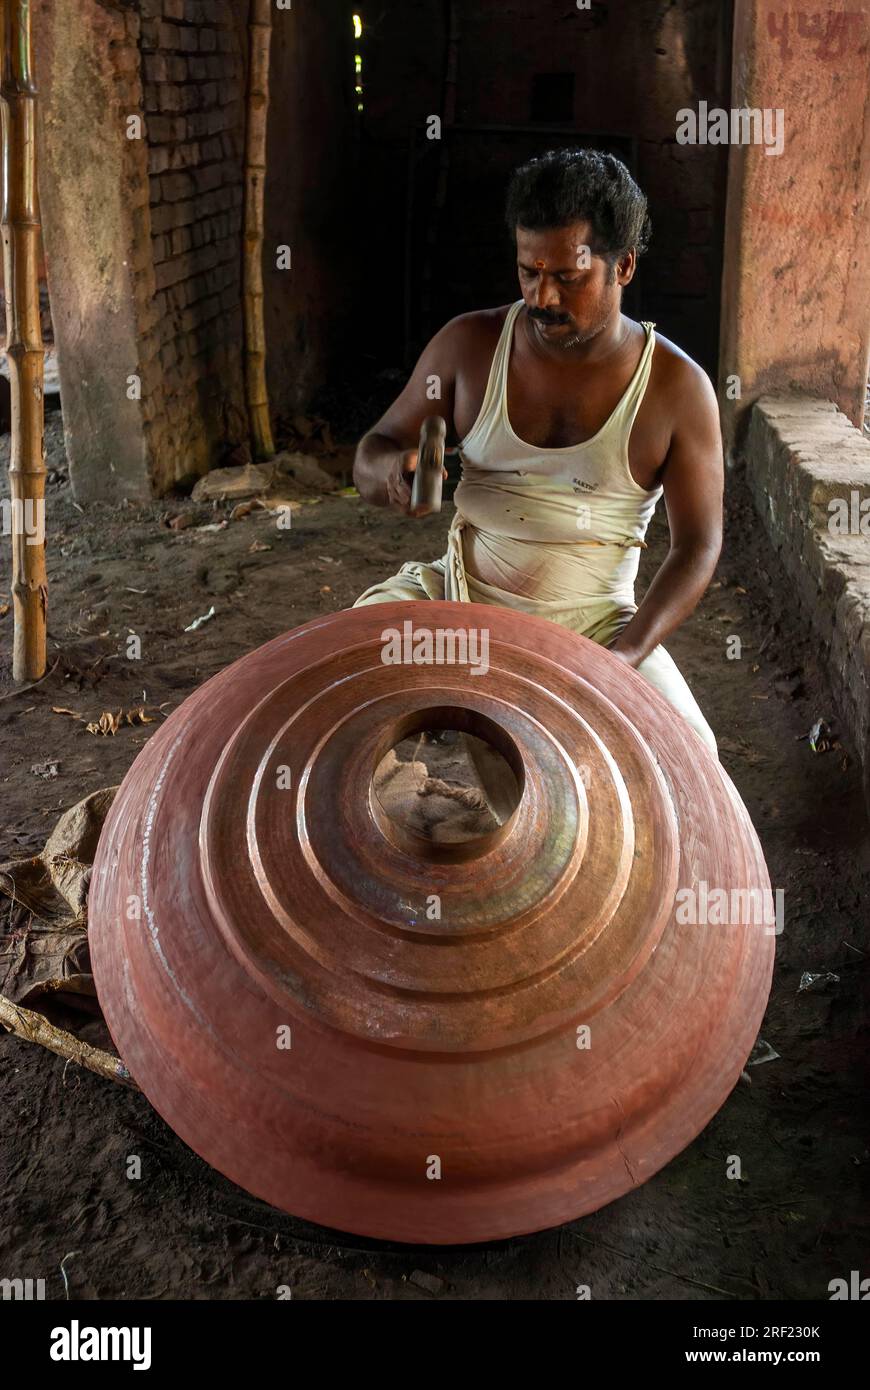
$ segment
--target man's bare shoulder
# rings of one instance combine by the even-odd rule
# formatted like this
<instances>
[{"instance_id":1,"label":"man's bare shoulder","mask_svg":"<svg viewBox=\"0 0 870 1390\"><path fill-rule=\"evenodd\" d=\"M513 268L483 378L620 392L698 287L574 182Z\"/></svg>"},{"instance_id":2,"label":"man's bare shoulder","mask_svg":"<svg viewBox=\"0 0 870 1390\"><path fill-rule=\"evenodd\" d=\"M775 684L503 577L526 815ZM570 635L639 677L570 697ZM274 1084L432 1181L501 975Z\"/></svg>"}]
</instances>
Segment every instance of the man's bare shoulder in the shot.
<instances>
[{"instance_id":1,"label":"man's bare shoulder","mask_svg":"<svg viewBox=\"0 0 870 1390\"><path fill-rule=\"evenodd\" d=\"M651 384L656 395L682 405L690 402L698 406L708 405L717 410L716 393L709 376L684 350L656 330L656 345L651 372Z\"/></svg>"},{"instance_id":2,"label":"man's bare shoulder","mask_svg":"<svg viewBox=\"0 0 870 1390\"><path fill-rule=\"evenodd\" d=\"M455 362L471 361L477 362L484 351L492 352L499 337L511 305L507 304L493 308L466 312L448 321L431 342L448 349Z\"/></svg>"}]
</instances>

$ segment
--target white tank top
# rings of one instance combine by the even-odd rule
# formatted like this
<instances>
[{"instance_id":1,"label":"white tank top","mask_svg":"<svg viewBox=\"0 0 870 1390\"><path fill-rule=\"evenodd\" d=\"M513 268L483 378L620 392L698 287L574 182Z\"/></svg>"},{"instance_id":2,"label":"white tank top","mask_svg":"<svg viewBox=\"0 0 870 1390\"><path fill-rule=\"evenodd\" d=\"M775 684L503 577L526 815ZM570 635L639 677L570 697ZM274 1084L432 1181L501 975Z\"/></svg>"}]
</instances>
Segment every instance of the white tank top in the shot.
<instances>
[{"instance_id":1,"label":"white tank top","mask_svg":"<svg viewBox=\"0 0 870 1390\"><path fill-rule=\"evenodd\" d=\"M655 344L654 324L645 321L646 341L638 367L615 410L594 437L580 444L548 449L524 443L512 430L507 409L508 369L516 320L525 303L521 299L510 307L492 361L486 391L477 420L459 446L463 475L453 498L462 523L464 564L468 574L490 585L533 599L555 602L604 597L632 603L640 552L649 521L664 490L660 485L650 491L637 484L630 472L628 450L630 433L648 381Z\"/></svg>"}]
</instances>

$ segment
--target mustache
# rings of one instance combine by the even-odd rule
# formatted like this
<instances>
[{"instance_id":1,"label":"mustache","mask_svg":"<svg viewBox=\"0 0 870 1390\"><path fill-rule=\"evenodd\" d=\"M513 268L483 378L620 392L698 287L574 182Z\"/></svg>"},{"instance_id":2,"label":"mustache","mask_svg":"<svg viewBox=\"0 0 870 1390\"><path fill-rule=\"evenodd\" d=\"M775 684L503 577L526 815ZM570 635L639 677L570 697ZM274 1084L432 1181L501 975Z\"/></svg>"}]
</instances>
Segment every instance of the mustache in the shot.
<instances>
[{"instance_id":1,"label":"mustache","mask_svg":"<svg viewBox=\"0 0 870 1390\"><path fill-rule=\"evenodd\" d=\"M567 324L571 322L570 316L558 316L546 311L533 308L528 310L529 317L546 325L558 325Z\"/></svg>"}]
</instances>

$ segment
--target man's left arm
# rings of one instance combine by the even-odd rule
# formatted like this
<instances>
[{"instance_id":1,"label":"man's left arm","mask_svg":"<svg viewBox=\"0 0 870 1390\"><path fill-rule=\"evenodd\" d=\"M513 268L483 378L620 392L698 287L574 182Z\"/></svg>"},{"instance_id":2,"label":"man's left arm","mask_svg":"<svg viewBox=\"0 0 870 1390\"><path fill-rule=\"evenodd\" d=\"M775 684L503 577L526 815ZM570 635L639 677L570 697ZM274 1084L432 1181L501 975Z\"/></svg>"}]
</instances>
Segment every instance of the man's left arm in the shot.
<instances>
[{"instance_id":1,"label":"man's left arm","mask_svg":"<svg viewBox=\"0 0 870 1390\"><path fill-rule=\"evenodd\" d=\"M662 477L670 534L670 553L656 574L636 613L609 649L629 664L637 667L659 643L663 642L693 611L712 579L722 545L723 460L718 405L712 385L703 370L684 359L680 366L682 379L676 395L677 417Z\"/></svg>"}]
</instances>

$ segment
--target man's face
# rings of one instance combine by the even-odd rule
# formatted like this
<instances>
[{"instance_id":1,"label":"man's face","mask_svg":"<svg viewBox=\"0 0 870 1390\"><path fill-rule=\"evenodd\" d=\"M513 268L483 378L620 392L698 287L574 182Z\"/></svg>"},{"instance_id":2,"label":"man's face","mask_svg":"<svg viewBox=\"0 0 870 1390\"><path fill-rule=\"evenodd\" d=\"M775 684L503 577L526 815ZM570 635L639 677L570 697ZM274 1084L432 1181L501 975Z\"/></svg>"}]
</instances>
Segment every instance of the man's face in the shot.
<instances>
[{"instance_id":1,"label":"man's face","mask_svg":"<svg viewBox=\"0 0 870 1390\"><path fill-rule=\"evenodd\" d=\"M622 288L633 278L636 252L630 251L613 266L606 257L590 253L591 226L582 221L564 227L534 231L518 227L516 233L519 283L533 329L543 345L568 350L597 336L620 310Z\"/></svg>"}]
</instances>

